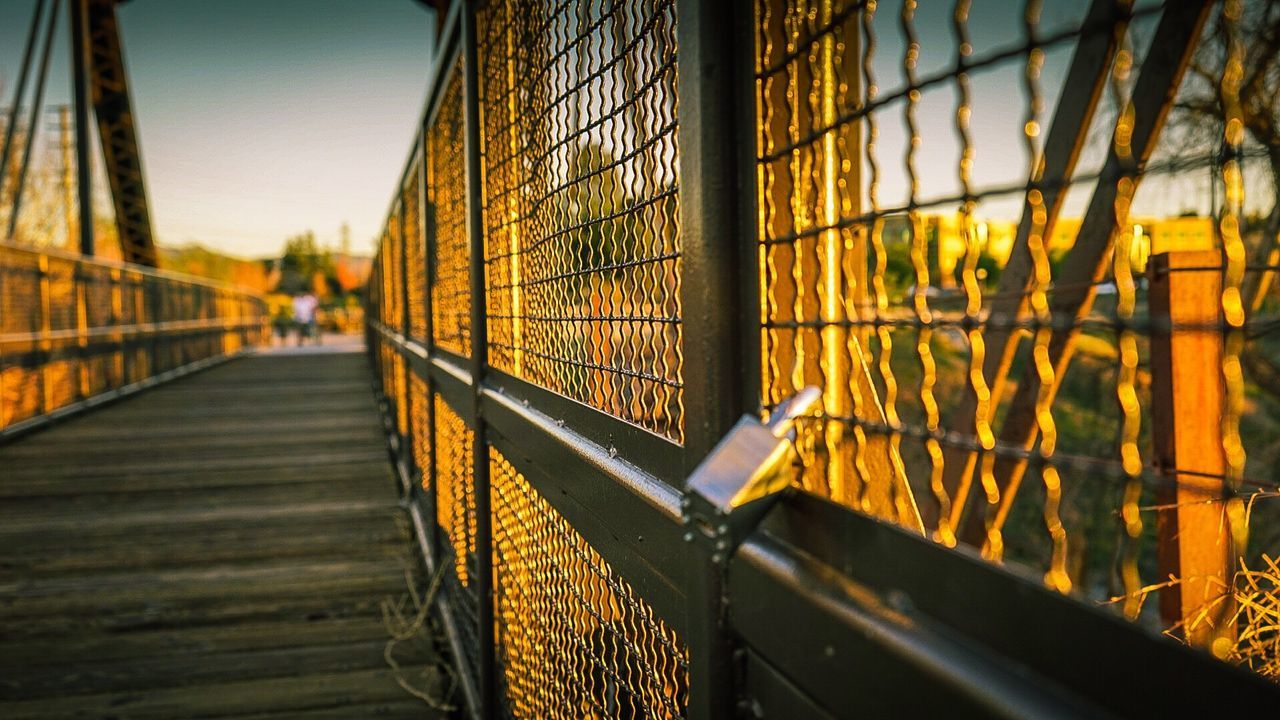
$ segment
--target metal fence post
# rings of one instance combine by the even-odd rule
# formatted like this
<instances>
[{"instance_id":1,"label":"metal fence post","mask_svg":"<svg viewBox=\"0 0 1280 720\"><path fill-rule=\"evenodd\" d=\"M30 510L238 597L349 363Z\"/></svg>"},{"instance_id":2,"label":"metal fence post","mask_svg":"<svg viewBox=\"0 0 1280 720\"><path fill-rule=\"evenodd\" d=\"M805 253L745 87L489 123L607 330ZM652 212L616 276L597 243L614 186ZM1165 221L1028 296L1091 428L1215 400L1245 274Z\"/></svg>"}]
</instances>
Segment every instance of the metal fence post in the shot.
<instances>
[{"instance_id":1,"label":"metal fence post","mask_svg":"<svg viewBox=\"0 0 1280 720\"><path fill-rule=\"evenodd\" d=\"M110 272L110 299L111 307L109 324L116 328L122 324L123 309L122 282L122 274L119 268L113 268ZM109 383L111 389L127 384L128 345L125 341L123 331L119 336L119 352L112 362L114 375Z\"/></svg>"},{"instance_id":2,"label":"metal fence post","mask_svg":"<svg viewBox=\"0 0 1280 720\"><path fill-rule=\"evenodd\" d=\"M150 357L147 375L156 374L160 371L161 348L160 347L161 339L154 326L161 322L163 314L163 298L153 279L145 276L142 279L143 295L148 307L149 315L147 325L151 326L147 332Z\"/></svg>"},{"instance_id":3,"label":"metal fence post","mask_svg":"<svg viewBox=\"0 0 1280 720\"><path fill-rule=\"evenodd\" d=\"M408 257L407 259L408 239L406 235L404 189L403 180L399 189L400 198L396 214L400 249L399 258L401 309L399 321L399 331L406 340L411 336L411 312L409 306ZM399 354L401 382L403 383L403 396L396 400L404 405L405 425L401 445L403 459L410 477L414 466L413 428L414 424L410 376L412 372L409 361L403 354Z\"/></svg>"},{"instance_id":4,"label":"metal fence post","mask_svg":"<svg viewBox=\"0 0 1280 720\"><path fill-rule=\"evenodd\" d=\"M691 472L711 451L742 414L759 408L755 319L751 311L756 305L754 234L754 142L745 142L754 136L752 6L741 2L678 0L677 9L679 121L684 357L698 359L683 366L686 409L685 473ZM724 555L698 542L691 545L687 640L690 654L689 718L725 717L735 704L733 648L728 638Z\"/></svg>"},{"instance_id":5,"label":"metal fence post","mask_svg":"<svg viewBox=\"0 0 1280 720\"><path fill-rule=\"evenodd\" d=\"M73 267L73 294L75 306L76 337L77 353L77 396L80 401L86 398L91 394L90 379L90 371L87 363L88 357L87 349L88 341L87 333L88 325L87 291L85 287L85 279L82 266L78 261Z\"/></svg>"},{"instance_id":6,"label":"metal fence post","mask_svg":"<svg viewBox=\"0 0 1280 720\"><path fill-rule=\"evenodd\" d=\"M37 308L38 316L36 325L39 335L37 359L39 364L40 402L39 414L46 414L53 409L51 400L48 373L51 354L51 340L49 336L51 329L51 317L48 256L41 255L38 262L38 297Z\"/></svg>"},{"instance_id":7,"label":"metal fence post","mask_svg":"<svg viewBox=\"0 0 1280 720\"><path fill-rule=\"evenodd\" d=\"M428 133L425 118L418 130L420 153L418 168L418 206L419 210L418 235L415 241L419 243L423 266L422 287L424 322L424 336L422 340L426 355L426 371L423 378L426 392L424 409L428 454L421 469L424 476L429 478L428 487L424 490L420 484L417 492L421 493L427 516L430 520L426 535L433 565L440 562L438 550L440 543L438 521L437 491L438 479L436 469L437 448L436 443L435 388L428 369L435 354L432 296L433 259L429 251L431 245L428 241L430 211L428 205Z\"/></svg>"},{"instance_id":8,"label":"metal fence post","mask_svg":"<svg viewBox=\"0 0 1280 720\"><path fill-rule=\"evenodd\" d=\"M486 422L482 412L482 390L487 359L487 338L485 292L485 274L478 91L479 85L475 3L466 2L461 15L461 41L463 46L466 168L467 194L467 231L470 243L471 329L471 369L475 422L473 473L475 495L477 575L475 582L478 600L479 690L482 717L497 717L498 709L494 615L490 480Z\"/></svg>"}]
</instances>

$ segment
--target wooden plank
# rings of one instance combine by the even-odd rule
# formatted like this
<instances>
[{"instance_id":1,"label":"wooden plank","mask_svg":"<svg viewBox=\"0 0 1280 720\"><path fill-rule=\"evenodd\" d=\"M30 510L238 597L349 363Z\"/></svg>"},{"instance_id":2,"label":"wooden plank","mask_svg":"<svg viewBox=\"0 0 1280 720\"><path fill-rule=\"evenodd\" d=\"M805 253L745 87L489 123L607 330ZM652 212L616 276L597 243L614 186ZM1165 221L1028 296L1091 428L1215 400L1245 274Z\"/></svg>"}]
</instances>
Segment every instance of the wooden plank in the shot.
<instances>
[{"instance_id":1,"label":"wooden plank","mask_svg":"<svg viewBox=\"0 0 1280 720\"><path fill-rule=\"evenodd\" d=\"M287 439L247 442L239 446L211 440L209 445L194 444L181 448L173 448L164 452L117 446L110 449L39 454L5 458L10 464L21 464L24 470L69 468L77 470L92 462L109 471L118 464L138 462L140 455L154 455L142 461L155 466L162 464L185 468L192 464L218 461L227 458L273 458L280 467L287 467L291 458L332 451L334 447L343 447L347 441L378 440L376 436L363 438L358 436L345 438L336 437L327 442L304 438L291 441Z\"/></svg>"},{"instance_id":2,"label":"wooden plank","mask_svg":"<svg viewBox=\"0 0 1280 720\"><path fill-rule=\"evenodd\" d=\"M211 653L225 653L381 639L386 639L386 630L380 617L369 616L315 621L295 619L157 630L150 630L121 634L89 634L66 638L55 644L25 641L0 643L0 676L10 668L49 666L56 667L88 658L98 661L118 661L141 657L162 657Z\"/></svg>"},{"instance_id":3,"label":"wooden plank","mask_svg":"<svg viewBox=\"0 0 1280 720\"><path fill-rule=\"evenodd\" d=\"M395 563L342 560L323 562L301 562L287 560L277 564L230 565L190 568L148 568L134 572L72 575L0 583L0 619L9 624L20 618L50 615L98 616L109 613L119 615L150 611L159 607L200 606L219 603L230 597L246 600L265 600L362 592L380 596L405 592L404 568Z\"/></svg>"},{"instance_id":4,"label":"wooden plank","mask_svg":"<svg viewBox=\"0 0 1280 720\"><path fill-rule=\"evenodd\" d=\"M387 486L374 478L355 481L348 479L336 479L328 483L245 486L225 488L192 487L149 492L86 493L81 495L51 499L43 497L11 498L0 507L0 523L17 521L37 515L43 519L57 519L63 516L75 516L78 521L86 515L108 512L152 513L161 519L173 506L182 505L188 508L214 508L269 505L284 506L296 503L349 500L362 501L383 491ZM388 498L382 501L388 506L392 504Z\"/></svg>"},{"instance_id":5,"label":"wooden plank","mask_svg":"<svg viewBox=\"0 0 1280 720\"><path fill-rule=\"evenodd\" d=\"M292 485L315 483L327 484L359 478L364 482L390 482L392 476L384 453L376 457L329 463L320 466L245 468L226 470L207 470L152 474L114 475L100 478L88 486L80 475L61 476L44 473L22 478L21 482L0 483L0 498L93 494L98 495L125 492L143 492L182 489L192 490L240 486Z\"/></svg>"},{"instance_id":6,"label":"wooden plank","mask_svg":"<svg viewBox=\"0 0 1280 720\"><path fill-rule=\"evenodd\" d=\"M295 417L291 416L265 417L226 421L207 419L201 423L201 428L206 431L227 436L239 434L251 435L288 429L300 432L358 430L367 428L368 418L363 414L356 415ZM44 432L39 440L43 445L73 445L77 442L103 440L130 441L136 439L136 428L114 424L104 427L99 423L85 424L72 421ZM188 437L189 431L185 426L166 426L148 428L148 438L152 441Z\"/></svg>"},{"instance_id":7,"label":"wooden plank","mask_svg":"<svg viewBox=\"0 0 1280 720\"><path fill-rule=\"evenodd\" d=\"M229 403L217 404L203 402L195 398L181 398L165 404L157 403L153 405L109 408L102 411L109 414L103 420L135 422L145 425L158 419L170 419L183 422L200 421L210 417L223 418L257 418L263 416L263 410L241 404ZM292 414L309 413L338 415L347 412L372 411L372 407L357 396L346 396L337 395L330 397L278 398L264 398L263 402L270 402L273 414L277 416L288 416Z\"/></svg>"},{"instance_id":8,"label":"wooden plank","mask_svg":"<svg viewBox=\"0 0 1280 720\"><path fill-rule=\"evenodd\" d=\"M1233 566L1230 524L1225 515L1225 460L1219 419L1226 413L1221 371L1224 341L1217 327L1221 320L1221 253L1217 250L1164 253L1151 257L1149 304L1152 317L1170 319L1175 330L1152 333L1151 344L1153 443L1156 462L1169 482L1157 488L1157 520L1159 577L1176 577L1182 581L1160 592L1161 615L1167 627L1181 625L1180 632L1191 644L1209 648L1218 637L1232 641L1227 647L1234 647L1235 627L1229 620L1235 611L1229 597Z\"/></svg>"},{"instance_id":9,"label":"wooden plank","mask_svg":"<svg viewBox=\"0 0 1280 720\"><path fill-rule=\"evenodd\" d=\"M407 694L394 680L389 668L350 672L328 673L291 678L275 678L203 685L197 691L187 688L171 688L142 692L132 691L84 696L56 697L12 703L0 706L7 720L78 717L111 717L135 720L171 720L175 718L229 716L269 712L296 712L306 710L329 710L374 702L403 701Z\"/></svg>"},{"instance_id":10,"label":"wooden plank","mask_svg":"<svg viewBox=\"0 0 1280 720\"><path fill-rule=\"evenodd\" d=\"M379 606L423 581L391 469L365 361L360 355L245 358L151 391L0 448L0 693L0 717L111 717L150 718L234 716L269 718L432 717L423 704L398 686L382 658L387 636ZM435 638L402 646L396 658L410 668L437 661Z\"/></svg>"},{"instance_id":11,"label":"wooden plank","mask_svg":"<svg viewBox=\"0 0 1280 720\"><path fill-rule=\"evenodd\" d=\"M207 522L227 522L250 523L264 519L339 516L352 512L385 512L389 523L393 508L385 499L357 501L301 503L274 507L177 508L164 520L165 526L174 528L175 539L188 537L191 524ZM21 535L34 532L61 533L74 533L100 529L131 529L158 520L153 513L122 513L103 515L71 517L57 519L41 518L27 518L0 525L0 539L12 535Z\"/></svg>"},{"instance_id":12,"label":"wooden plank","mask_svg":"<svg viewBox=\"0 0 1280 720\"><path fill-rule=\"evenodd\" d=\"M206 566L231 562L290 558L295 559L322 557L343 560L361 559L367 562L403 558L410 538L406 529L398 529L382 517L373 523L353 524L346 522L324 529L311 525L289 525L249 533L239 530L212 532L201 531L192 543L145 542L146 536L131 532L93 539L94 553L83 553L84 545L47 542L16 549L0 560L0 572L18 574L30 578L138 567L161 568Z\"/></svg>"},{"instance_id":13,"label":"wooden plank","mask_svg":"<svg viewBox=\"0 0 1280 720\"><path fill-rule=\"evenodd\" d=\"M302 454L290 454L284 453L260 457L248 457L220 456L189 464L164 462L162 458L145 458L142 452L136 462L108 467L83 465L58 467L28 468L24 464L13 464L5 467L5 480L19 481L24 477L47 477L52 474L64 477L79 477L86 480L132 474L170 474L192 470L198 471L256 469L283 467L323 467L336 462L367 461L387 458L385 448L361 448L330 450L322 453Z\"/></svg>"},{"instance_id":14,"label":"wooden plank","mask_svg":"<svg viewBox=\"0 0 1280 720\"><path fill-rule=\"evenodd\" d=\"M88 658L73 665L9 668L0 679L0 701L27 700L40 697L54 697L169 688L266 678L296 677L311 674L387 668L383 653L388 640L384 637L309 646L277 647L234 652L135 657L126 663ZM397 661L407 665L418 665L434 657L421 642L397 644ZM274 638L279 643L286 638Z\"/></svg>"},{"instance_id":15,"label":"wooden plank","mask_svg":"<svg viewBox=\"0 0 1280 720\"><path fill-rule=\"evenodd\" d=\"M52 614L26 617L19 622L6 620L0 623L0 642L17 642L32 638L44 638L48 644L62 642L66 637L99 634L117 636L142 631L207 626L227 627L246 622L258 623L277 620L312 621L379 616L381 600L396 592L389 586L377 590L361 587L346 593L332 593L326 596L248 598L232 597L216 599L201 605L155 605L141 610L133 609L125 613L82 616Z\"/></svg>"},{"instance_id":16,"label":"wooden plank","mask_svg":"<svg viewBox=\"0 0 1280 720\"><path fill-rule=\"evenodd\" d=\"M352 705L298 712L292 711L281 713L274 713L239 716L238 720L349 720L353 718L376 718L390 720L427 720L434 718L454 717L454 715L433 710L420 700Z\"/></svg>"},{"instance_id":17,"label":"wooden plank","mask_svg":"<svg viewBox=\"0 0 1280 720\"><path fill-rule=\"evenodd\" d=\"M363 441L377 443L384 438L377 428L363 427L309 432L283 428L274 431L251 433L245 432L214 434L202 425L187 429L188 437L173 437L148 440L146 453L171 459L176 456L224 454L234 450L238 456L250 452L259 456L270 450L292 449L296 446L303 451L313 449L306 446L330 447L347 443ZM72 443L42 443L38 445L15 445L0 453L0 460L14 463L47 459L53 449L63 462L89 455L100 460L119 458L128 459L137 455L138 449L116 438L99 439L78 439ZM193 430L198 430L201 436L191 436Z\"/></svg>"}]
</instances>

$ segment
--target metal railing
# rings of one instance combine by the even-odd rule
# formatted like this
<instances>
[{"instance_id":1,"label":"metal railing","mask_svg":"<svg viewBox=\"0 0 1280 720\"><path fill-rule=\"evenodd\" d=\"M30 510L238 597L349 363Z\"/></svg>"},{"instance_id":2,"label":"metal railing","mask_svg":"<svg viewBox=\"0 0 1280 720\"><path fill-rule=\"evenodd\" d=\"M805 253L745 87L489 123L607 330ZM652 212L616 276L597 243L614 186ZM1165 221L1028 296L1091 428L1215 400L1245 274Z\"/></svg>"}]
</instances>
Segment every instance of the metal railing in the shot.
<instances>
[{"instance_id":1,"label":"metal railing","mask_svg":"<svg viewBox=\"0 0 1280 720\"><path fill-rule=\"evenodd\" d=\"M1220 279L1210 309L1242 288L1232 222L1239 219L1239 151L1191 160L1153 155L1172 98L1206 22L1239 22L1214 3L1137 4L1100 0L1041 26L1040 3L1030 1L998 44L974 47L967 1L919 21L915 4L828 1L549 3L493 0L449 6L421 125L389 214L370 284L368 337L396 460L429 566L445 572L441 606L468 710L482 717L719 717L736 710L757 717L905 714L945 706L985 716L1135 715L1275 697L1274 687L1167 638L1145 597L1171 546L1153 532L1162 488L1191 486L1192 465L1133 460L1134 449L1158 444L1152 378L1170 339L1200 337L1221 342L1212 375L1225 403L1216 441L1228 451L1257 385L1234 375L1243 347L1274 326L1273 307L1189 320L1159 303L1183 297L1141 252L1128 208L1141 179L1212 167L1233 191L1208 227L1221 252L1205 273ZM1005 181L974 173L975 74L999 71L1020 79L1015 138L1026 164L1001 160ZM767 467L794 487L752 512L698 510L697 472L729 487L757 482ZM808 385L819 387L817 408L795 419L787 442L753 426ZM1072 448L1063 429L1077 411L1061 382L1084 374L1096 446ZM1250 474L1231 464L1202 501L1221 517L1247 498ZM956 163L921 158L940 127L920 120L944 96ZM899 127L902 202L887 200L889 153L879 148L892 124ZM1040 74L1048 54L1057 59L1059 100L1050 123ZM1078 227L1060 219L1066 194L1084 187L1094 194ZM1074 172L1099 126L1108 137L1096 169ZM1021 219L998 229L982 209L1004 197ZM998 231L1007 234L1007 254L991 264ZM714 448L735 448L730 462L715 463ZM1193 688L1170 680L1190 673L1204 681ZM1276 260L1250 266L1264 279ZM1104 524L1113 554L1098 550ZM1150 44L1135 50L1131 26Z\"/></svg>"},{"instance_id":2,"label":"metal railing","mask_svg":"<svg viewBox=\"0 0 1280 720\"><path fill-rule=\"evenodd\" d=\"M202 367L265 340L267 312L263 298L232 286L135 265L96 260L58 251L0 244L0 438L13 436L56 419Z\"/></svg>"}]
</instances>

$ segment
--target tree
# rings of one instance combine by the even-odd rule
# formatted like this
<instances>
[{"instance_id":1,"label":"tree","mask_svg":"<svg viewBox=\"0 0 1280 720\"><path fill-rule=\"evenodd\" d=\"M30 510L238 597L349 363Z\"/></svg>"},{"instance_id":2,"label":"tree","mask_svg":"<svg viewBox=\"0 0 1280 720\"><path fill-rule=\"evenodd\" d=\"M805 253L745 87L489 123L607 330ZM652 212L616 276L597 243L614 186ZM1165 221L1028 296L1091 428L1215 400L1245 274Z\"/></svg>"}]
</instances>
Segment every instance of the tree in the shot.
<instances>
[{"instance_id":1,"label":"tree","mask_svg":"<svg viewBox=\"0 0 1280 720\"><path fill-rule=\"evenodd\" d=\"M1200 47L1190 66L1189 79L1174 108L1173 123L1184 154L1204 159L1222 151L1225 101L1221 80L1233 39L1240 43L1242 64L1237 102L1245 133L1245 150L1263 157L1271 179L1271 209L1263 216L1244 219L1242 231L1247 250L1247 265L1257 268L1276 265L1280 258L1280 153L1280 0L1253 0L1245 3L1232 37L1230 25L1220 13L1206 30ZM1280 366L1275 359L1275 346L1264 332L1246 342L1241 358L1253 386L1270 397L1258 396L1258 407L1280 404ZM1250 473L1262 472L1265 464L1255 461L1253 456L1280 458L1280 448L1267 421L1259 411L1254 419L1244 418L1242 429L1261 452L1251 454ZM1251 543L1256 547L1273 549L1280 540L1280 528L1269 506L1255 514ZM1246 273L1242 293L1246 309L1256 313L1264 298L1267 272ZM1263 190L1256 184L1246 189L1252 194ZM1261 427L1250 430L1251 423Z\"/></svg>"},{"instance_id":2,"label":"tree","mask_svg":"<svg viewBox=\"0 0 1280 720\"><path fill-rule=\"evenodd\" d=\"M334 264L331 253L327 250L319 247L312 231L308 230L286 240L284 252L280 262L281 277L278 287L280 291L289 293L300 292L304 290L328 290L336 284ZM329 294L323 291L321 295Z\"/></svg>"},{"instance_id":3,"label":"tree","mask_svg":"<svg viewBox=\"0 0 1280 720\"><path fill-rule=\"evenodd\" d=\"M1222 78L1233 39L1240 43L1243 66L1238 94L1238 104L1246 135L1245 145L1261 149L1269 167L1272 183L1272 208L1263 222L1245 223L1249 265L1266 266L1277 249L1276 236L1280 229L1280 0L1257 0L1246 3L1232 35L1232 26L1220 13L1205 31L1200 46L1189 68L1189 78L1174 109L1173 124L1185 153L1204 158L1222 152L1223 125L1226 114ZM1262 273L1251 273L1244 289L1246 307L1251 306L1262 288Z\"/></svg>"}]
</instances>

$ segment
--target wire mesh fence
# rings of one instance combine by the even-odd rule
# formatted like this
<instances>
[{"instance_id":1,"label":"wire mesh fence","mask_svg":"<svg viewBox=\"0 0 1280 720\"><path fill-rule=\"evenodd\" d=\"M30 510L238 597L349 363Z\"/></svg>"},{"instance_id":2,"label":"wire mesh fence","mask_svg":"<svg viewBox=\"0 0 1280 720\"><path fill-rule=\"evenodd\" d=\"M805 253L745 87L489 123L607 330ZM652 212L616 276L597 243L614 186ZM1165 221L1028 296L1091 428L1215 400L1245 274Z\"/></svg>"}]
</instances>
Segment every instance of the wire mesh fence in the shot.
<instances>
[{"instance_id":1,"label":"wire mesh fence","mask_svg":"<svg viewBox=\"0 0 1280 720\"><path fill-rule=\"evenodd\" d=\"M405 285L405 296L408 313L408 335L423 342L428 335L426 292L427 286L425 274L427 267L424 244L415 242L407 242L404 247L406 272ZM405 185L400 195L402 206L401 210L404 238L423 238L421 205L423 200L422 171L422 160L418 159L407 174Z\"/></svg>"},{"instance_id":2,"label":"wire mesh fence","mask_svg":"<svg viewBox=\"0 0 1280 720\"><path fill-rule=\"evenodd\" d=\"M446 576L445 588L457 615L461 632L467 640L468 656L464 659L472 673L478 672L477 663L479 628L476 581L477 562L476 549L476 489L473 471L473 460L475 449L474 433L448 404L437 396L434 400L436 464L433 472L436 484L436 521L440 529L443 548L442 556L452 562L453 572Z\"/></svg>"},{"instance_id":3,"label":"wire mesh fence","mask_svg":"<svg viewBox=\"0 0 1280 720\"><path fill-rule=\"evenodd\" d=\"M463 356L471 353L471 299L469 279L470 247L466 229L466 167L464 155L462 65L459 61L452 70L436 115L427 133L427 222L429 227L430 279L434 341L437 346Z\"/></svg>"},{"instance_id":4,"label":"wire mesh fence","mask_svg":"<svg viewBox=\"0 0 1280 720\"><path fill-rule=\"evenodd\" d=\"M753 304L722 313L746 317L752 337L722 352L744 354L757 368L746 409L766 413L807 386L822 388L821 409L800 420L794 483L806 491L1035 575L1048 587L1255 666L1275 636L1253 620L1280 542L1271 498L1279 496L1280 368L1276 186L1257 116L1266 104L1242 77L1272 77L1258 62L1280 21L1273 3L1027 2L1018 6L826 0L755 0L745 11L754 66L740 87L753 136L723 139L748 151L744 248ZM601 445L589 451L643 465L639 452L612 443L638 429L678 445L709 399L685 394L683 305L689 252L681 236L677 1L549 3L492 0L475 7L474 47L445 65L420 139L424 202L417 203L415 154L376 267L378 322L397 334L405 323L402 282L409 282L412 351L431 365L419 381L388 333L374 333L392 402L413 408L412 425L435 423L431 443L413 443L460 592L492 570L496 653L507 710L517 716L569 714L679 716L688 692L683 645L659 616L520 468L539 459L500 455L483 439L485 392L493 392ZM483 603L462 599L466 612L483 624ZM492 524L492 554L473 543ZM679 489L683 476L654 478Z\"/></svg>"},{"instance_id":5,"label":"wire mesh fence","mask_svg":"<svg viewBox=\"0 0 1280 720\"><path fill-rule=\"evenodd\" d=\"M610 717L683 718L688 689L687 652L679 639L649 606L495 448L490 450L494 527L495 612L499 662L502 668L505 708L509 716L551 718Z\"/></svg>"},{"instance_id":6,"label":"wire mesh fence","mask_svg":"<svg viewBox=\"0 0 1280 720\"><path fill-rule=\"evenodd\" d=\"M480 103L483 109L485 257L490 365L679 442L683 436L680 282L674 2L629 3L487 3L479 17Z\"/></svg>"},{"instance_id":7,"label":"wire mesh fence","mask_svg":"<svg viewBox=\"0 0 1280 720\"><path fill-rule=\"evenodd\" d=\"M1174 508L1156 501L1189 472L1216 477L1201 498L1214 506L1204 523L1228 527L1231 538L1217 545L1219 586L1200 600L1222 596L1234 568L1225 558L1246 555L1242 502L1271 494L1274 445L1262 430L1276 421L1265 376L1250 378L1241 354L1274 355L1275 304L1244 278L1270 276L1271 268L1246 266L1246 249L1265 260L1275 241L1275 226L1245 218L1242 134L1195 146L1175 144L1189 121L1168 118L1173 106L1216 88L1227 111L1246 50L1237 44L1215 57L1213 33L1198 41L1204 24L1239 43L1242 8L1237 5L1096 2L1068 13L1031 1L1016 14L958 2L921 20L916 3L761 1L756 3L763 398L769 407L811 383L824 387L823 410L801 436L802 486L879 515L900 518L902 485L872 462L899 459L936 540L979 546L988 557L1040 567L1049 586L1100 600L1119 596L1124 613L1137 618L1150 584L1183 574L1165 558ZM1176 360L1194 364L1219 401L1203 417L1185 420L1218 436L1217 463L1173 465L1159 449L1172 376L1160 363L1160 346L1203 335L1212 354ZM1224 199L1212 208L1168 218L1139 215L1144 182L1162 193L1188 165L1218 173ZM1170 294L1152 257L1206 249L1201 271L1213 289L1197 299L1187 290ZM1014 130L997 136L983 121Z\"/></svg>"},{"instance_id":8,"label":"wire mesh fence","mask_svg":"<svg viewBox=\"0 0 1280 720\"><path fill-rule=\"evenodd\" d=\"M0 244L0 432L23 428L54 413L111 391L120 391L165 374L260 343L265 339L266 308L262 298L235 288L132 265L98 261L64 253Z\"/></svg>"}]
</instances>

